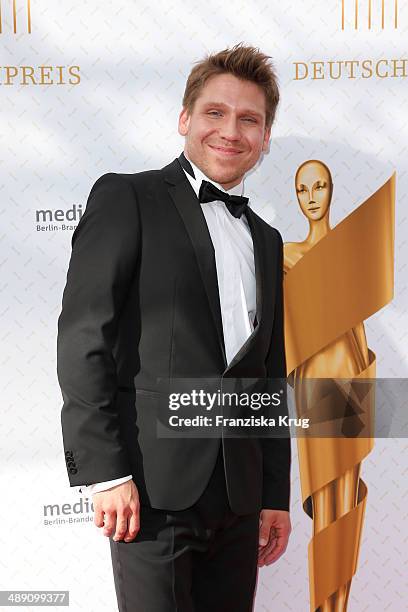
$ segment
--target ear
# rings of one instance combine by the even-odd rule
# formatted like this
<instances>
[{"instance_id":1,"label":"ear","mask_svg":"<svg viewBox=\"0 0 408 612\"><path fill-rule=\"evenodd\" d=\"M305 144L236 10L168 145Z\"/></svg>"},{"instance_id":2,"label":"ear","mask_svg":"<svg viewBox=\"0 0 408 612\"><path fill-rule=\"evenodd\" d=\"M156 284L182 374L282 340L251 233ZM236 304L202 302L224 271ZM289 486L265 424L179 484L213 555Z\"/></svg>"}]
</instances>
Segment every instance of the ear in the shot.
<instances>
[{"instance_id":1,"label":"ear","mask_svg":"<svg viewBox=\"0 0 408 612\"><path fill-rule=\"evenodd\" d=\"M264 138L262 147L262 151L266 152L269 150L269 146L271 133L271 126L267 128L265 128L264 134Z\"/></svg>"},{"instance_id":2,"label":"ear","mask_svg":"<svg viewBox=\"0 0 408 612\"><path fill-rule=\"evenodd\" d=\"M189 112L187 108L183 107L182 111L180 113L178 123L178 131L180 135L185 136L187 135L190 120L190 116Z\"/></svg>"}]
</instances>

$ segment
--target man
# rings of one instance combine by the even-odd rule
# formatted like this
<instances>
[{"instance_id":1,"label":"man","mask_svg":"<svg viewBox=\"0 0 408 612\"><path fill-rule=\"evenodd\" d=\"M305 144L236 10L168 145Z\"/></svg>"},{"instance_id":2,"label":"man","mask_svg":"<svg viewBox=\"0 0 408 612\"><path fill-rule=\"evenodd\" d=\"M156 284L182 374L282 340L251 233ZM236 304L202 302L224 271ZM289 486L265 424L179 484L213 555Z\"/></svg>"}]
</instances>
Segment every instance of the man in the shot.
<instances>
[{"instance_id":1,"label":"man","mask_svg":"<svg viewBox=\"0 0 408 612\"><path fill-rule=\"evenodd\" d=\"M275 75L266 55L241 43L204 59L193 68L187 81L178 129L185 138L184 152L164 168L132 174L105 173L93 185L85 211L72 237L72 251L58 324L58 375L63 397L62 424L67 467L71 486L92 486L96 525L109 537L119 610L130 612L247 612L252 609L258 567L274 562L285 550L289 535L290 440L286 438L216 436L188 438L157 435L161 379L274 379L286 377L283 329L281 236L252 211L242 193L244 176L267 150L279 95Z\"/></svg>"}]
</instances>

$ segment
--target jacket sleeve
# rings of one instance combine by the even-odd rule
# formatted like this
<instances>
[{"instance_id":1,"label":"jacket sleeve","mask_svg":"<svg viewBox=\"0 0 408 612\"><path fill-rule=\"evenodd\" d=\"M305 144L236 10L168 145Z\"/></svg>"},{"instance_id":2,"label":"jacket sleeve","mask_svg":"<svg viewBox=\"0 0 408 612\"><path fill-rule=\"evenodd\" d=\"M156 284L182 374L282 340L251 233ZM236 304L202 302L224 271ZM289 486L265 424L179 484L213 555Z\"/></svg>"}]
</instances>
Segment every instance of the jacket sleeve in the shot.
<instances>
[{"instance_id":1,"label":"jacket sleeve","mask_svg":"<svg viewBox=\"0 0 408 612\"><path fill-rule=\"evenodd\" d=\"M279 426L278 431L282 437L269 437L262 438L263 452L263 508L282 510L289 510L290 502L291 443L288 429ZM267 374L269 381L270 392L277 392L278 388L284 391L278 413L283 416L288 415L287 398L286 390L287 386L286 361L284 337L283 277L283 241L279 232L275 230L277 239L276 276L276 290L274 320L271 341L266 361Z\"/></svg>"},{"instance_id":2,"label":"jacket sleeve","mask_svg":"<svg viewBox=\"0 0 408 612\"><path fill-rule=\"evenodd\" d=\"M62 301L62 308L58 319L57 342L57 375L63 398L61 421L66 463L70 485L74 486L120 478L132 473L119 429L119 418L116 410L117 380L116 364L112 352L116 339L120 314L137 267L140 242L140 227L136 195L133 185L123 177L114 173L107 173L99 178L92 187L85 210L72 236L72 249Z\"/></svg>"}]
</instances>

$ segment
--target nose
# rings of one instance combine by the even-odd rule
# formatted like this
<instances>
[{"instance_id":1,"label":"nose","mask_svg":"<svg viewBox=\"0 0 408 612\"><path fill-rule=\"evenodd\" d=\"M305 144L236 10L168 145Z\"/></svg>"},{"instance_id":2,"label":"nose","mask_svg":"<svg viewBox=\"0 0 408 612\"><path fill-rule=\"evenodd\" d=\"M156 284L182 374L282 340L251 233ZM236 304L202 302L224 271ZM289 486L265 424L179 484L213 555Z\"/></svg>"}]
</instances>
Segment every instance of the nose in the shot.
<instances>
[{"instance_id":1,"label":"nose","mask_svg":"<svg viewBox=\"0 0 408 612\"><path fill-rule=\"evenodd\" d=\"M224 120L220 126L219 133L221 137L231 141L235 141L240 139L240 133L238 120L235 116L231 114L232 115L226 116Z\"/></svg>"}]
</instances>

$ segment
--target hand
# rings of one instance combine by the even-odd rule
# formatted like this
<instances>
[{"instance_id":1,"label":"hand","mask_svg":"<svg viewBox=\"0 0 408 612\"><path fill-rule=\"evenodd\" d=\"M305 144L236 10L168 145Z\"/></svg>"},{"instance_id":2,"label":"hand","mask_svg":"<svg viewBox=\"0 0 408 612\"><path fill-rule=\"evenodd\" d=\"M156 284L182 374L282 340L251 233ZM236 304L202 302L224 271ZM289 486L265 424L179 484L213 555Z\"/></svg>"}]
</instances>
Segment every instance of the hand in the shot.
<instances>
[{"instance_id":1,"label":"hand","mask_svg":"<svg viewBox=\"0 0 408 612\"><path fill-rule=\"evenodd\" d=\"M291 530L290 516L288 511L268 509L263 509L260 514L259 546L258 551L258 567L270 564L274 562L285 552Z\"/></svg>"},{"instance_id":2,"label":"hand","mask_svg":"<svg viewBox=\"0 0 408 612\"><path fill-rule=\"evenodd\" d=\"M94 522L97 527L104 527L103 535L110 537L114 531L113 541L123 540L127 542L132 541L136 536L140 527L140 506L138 490L133 480L130 480L121 484L115 486L107 490L95 493L92 497L95 513L94 518Z\"/></svg>"}]
</instances>

